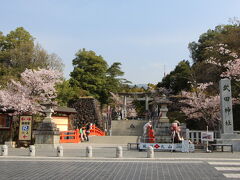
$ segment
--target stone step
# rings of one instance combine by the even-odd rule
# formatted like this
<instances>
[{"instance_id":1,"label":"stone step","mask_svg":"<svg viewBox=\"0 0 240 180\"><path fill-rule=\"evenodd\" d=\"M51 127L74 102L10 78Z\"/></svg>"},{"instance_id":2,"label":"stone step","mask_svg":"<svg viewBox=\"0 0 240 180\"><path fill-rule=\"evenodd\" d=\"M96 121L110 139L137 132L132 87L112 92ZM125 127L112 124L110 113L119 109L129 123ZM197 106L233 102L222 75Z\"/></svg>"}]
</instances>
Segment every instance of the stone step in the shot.
<instances>
[{"instance_id":1,"label":"stone step","mask_svg":"<svg viewBox=\"0 0 240 180\"><path fill-rule=\"evenodd\" d=\"M145 120L118 120L120 121L114 120L116 121L112 121L111 129L112 131L112 136L141 136L143 133L143 126L149 121Z\"/></svg>"}]
</instances>

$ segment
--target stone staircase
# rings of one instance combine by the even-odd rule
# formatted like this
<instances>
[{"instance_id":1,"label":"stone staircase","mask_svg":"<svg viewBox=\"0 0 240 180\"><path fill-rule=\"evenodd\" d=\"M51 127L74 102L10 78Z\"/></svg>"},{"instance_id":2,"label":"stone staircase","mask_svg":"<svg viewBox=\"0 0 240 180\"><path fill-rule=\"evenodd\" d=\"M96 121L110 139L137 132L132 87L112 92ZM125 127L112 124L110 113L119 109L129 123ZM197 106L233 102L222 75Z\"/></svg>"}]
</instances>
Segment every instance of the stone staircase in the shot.
<instances>
[{"instance_id":1,"label":"stone staircase","mask_svg":"<svg viewBox=\"0 0 240 180\"><path fill-rule=\"evenodd\" d=\"M92 146L94 148L101 148L114 147L121 146L126 148L128 143L135 143L139 141L139 137L137 136L90 136L89 139L90 140L86 142L74 143L64 143L60 144L62 145L64 149L84 149L88 146Z\"/></svg>"},{"instance_id":2,"label":"stone staircase","mask_svg":"<svg viewBox=\"0 0 240 180\"><path fill-rule=\"evenodd\" d=\"M142 136L143 134L143 126L149 121L147 120L116 120L112 121L112 136Z\"/></svg>"}]
</instances>

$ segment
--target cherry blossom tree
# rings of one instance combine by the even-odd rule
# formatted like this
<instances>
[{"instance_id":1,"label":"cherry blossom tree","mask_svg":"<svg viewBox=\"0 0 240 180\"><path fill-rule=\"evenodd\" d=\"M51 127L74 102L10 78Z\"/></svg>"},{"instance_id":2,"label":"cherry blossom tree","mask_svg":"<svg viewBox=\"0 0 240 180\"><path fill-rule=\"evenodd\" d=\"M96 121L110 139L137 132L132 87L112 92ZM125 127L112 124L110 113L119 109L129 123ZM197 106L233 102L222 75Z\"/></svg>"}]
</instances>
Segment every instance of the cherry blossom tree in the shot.
<instances>
[{"instance_id":1,"label":"cherry blossom tree","mask_svg":"<svg viewBox=\"0 0 240 180\"><path fill-rule=\"evenodd\" d=\"M220 119L220 97L218 94L213 96L208 94L207 89L208 87L214 83L207 83L203 84L197 84L197 87L193 88L195 90L191 92L182 92L182 96L186 98L180 102L184 102L187 106L181 108L182 111L187 115L188 119L195 119L204 120L207 125L212 128L216 128ZM240 81L240 57L234 52L228 49L228 46L225 44L219 44L218 52L223 56L228 56L230 60L226 62L221 61L213 58L210 58L207 63L213 64L217 66L222 69L223 69L223 72L219 75L223 78L228 78L238 82ZM236 98L233 98L233 103L239 103Z\"/></svg>"},{"instance_id":2,"label":"cherry blossom tree","mask_svg":"<svg viewBox=\"0 0 240 180\"><path fill-rule=\"evenodd\" d=\"M219 44L219 48L218 51L222 56L226 56L226 55L230 57L230 58L231 59L226 62L222 62L219 60L214 58L210 58L207 62L208 63L213 64L220 67L224 69L220 76L222 77L226 77L237 81L240 81L240 58L238 55L238 53L236 53L228 49L228 46L225 44Z\"/></svg>"},{"instance_id":3,"label":"cherry blossom tree","mask_svg":"<svg viewBox=\"0 0 240 180\"><path fill-rule=\"evenodd\" d=\"M213 96L208 95L206 91L207 87L213 84L211 83L200 83L202 84L198 84L196 88L192 92L188 92L182 91L182 96L186 98L180 101L185 104L187 105L181 108L181 109L186 115L188 119L196 119L203 120L209 127L213 129L216 128L220 119L220 97L219 95Z\"/></svg>"},{"instance_id":4,"label":"cherry blossom tree","mask_svg":"<svg viewBox=\"0 0 240 180\"><path fill-rule=\"evenodd\" d=\"M2 111L11 110L15 110L16 114L25 113L36 113L40 111L44 108L41 104L45 103L54 102L54 98L56 97L56 92L55 87L56 83L60 83L62 78L62 74L58 71L50 69L37 69L39 70L26 69L22 74L21 72L21 77L20 81L16 81L12 80L8 83L5 89L0 90L0 103Z\"/></svg>"}]
</instances>

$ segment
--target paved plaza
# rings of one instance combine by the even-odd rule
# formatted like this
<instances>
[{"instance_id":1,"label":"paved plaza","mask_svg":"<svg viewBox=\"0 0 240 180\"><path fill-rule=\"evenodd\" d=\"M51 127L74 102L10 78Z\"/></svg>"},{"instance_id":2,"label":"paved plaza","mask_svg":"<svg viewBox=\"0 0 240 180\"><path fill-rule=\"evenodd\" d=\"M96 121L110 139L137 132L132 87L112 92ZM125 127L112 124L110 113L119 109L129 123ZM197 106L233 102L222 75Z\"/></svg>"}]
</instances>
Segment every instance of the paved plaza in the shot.
<instances>
[{"instance_id":1,"label":"paved plaza","mask_svg":"<svg viewBox=\"0 0 240 180\"><path fill-rule=\"evenodd\" d=\"M123 147L123 158L119 159L116 158L116 148L112 145L101 145L93 146L93 158L86 158L86 146L90 144L83 145L68 145L64 146L64 157L56 157L56 150L46 149L38 149L35 157L28 157L28 148L9 148L9 153L7 157L0 156L0 179L55 179L91 179L116 180L120 179L127 180L155 179L170 180L209 180L240 179L240 152L222 152L206 153L202 151L197 151L193 153L161 152L155 152L155 158L151 159L147 158L146 152L140 152L136 150L127 150L126 146Z\"/></svg>"},{"instance_id":2,"label":"paved plaza","mask_svg":"<svg viewBox=\"0 0 240 180\"><path fill-rule=\"evenodd\" d=\"M126 159L120 160L100 159L96 160L92 159L82 159L50 158L46 159L42 158L33 159L31 158L27 159L9 158L0 158L0 170L1 174L0 179L43 179L86 179L119 180L117 179L129 180L133 179L140 180L153 180L157 179L168 180L216 180L235 179L239 179L240 177L238 173L240 168L240 161L210 161L202 160L204 161L184 160L136 160Z\"/></svg>"}]
</instances>

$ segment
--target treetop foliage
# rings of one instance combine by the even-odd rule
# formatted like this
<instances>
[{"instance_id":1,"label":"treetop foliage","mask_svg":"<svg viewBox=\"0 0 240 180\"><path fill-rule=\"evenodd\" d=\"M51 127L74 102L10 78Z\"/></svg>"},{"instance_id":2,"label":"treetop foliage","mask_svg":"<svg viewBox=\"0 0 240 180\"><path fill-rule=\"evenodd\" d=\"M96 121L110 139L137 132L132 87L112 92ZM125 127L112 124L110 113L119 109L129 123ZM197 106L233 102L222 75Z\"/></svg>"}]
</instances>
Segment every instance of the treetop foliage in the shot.
<instances>
[{"instance_id":1,"label":"treetop foliage","mask_svg":"<svg viewBox=\"0 0 240 180\"><path fill-rule=\"evenodd\" d=\"M74 70L70 74L71 77L69 81L71 87L76 87L81 89L85 91L87 95L93 96L99 100L102 104L107 104L109 101L111 96L110 92L115 92L121 91L121 87L124 83L124 79L119 77L124 76L124 72L122 72L120 67L121 63L117 62L114 63L109 67L107 63L102 56L98 55L93 51L89 51L82 49L76 53L76 57L73 61Z\"/></svg>"},{"instance_id":2,"label":"treetop foliage","mask_svg":"<svg viewBox=\"0 0 240 180\"><path fill-rule=\"evenodd\" d=\"M38 44L34 44L34 37L27 31L23 27L19 27L14 30L9 33L10 34L5 35L0 31L0 75L1 73L0 79L0 83L5 87L9 79L14 79L18 80L20 78L20 74L26 69L49 68L58 70L63 71L63 64L61 59L57 55L53 54L49 54Z\"/></svg>"}]
</instances>

